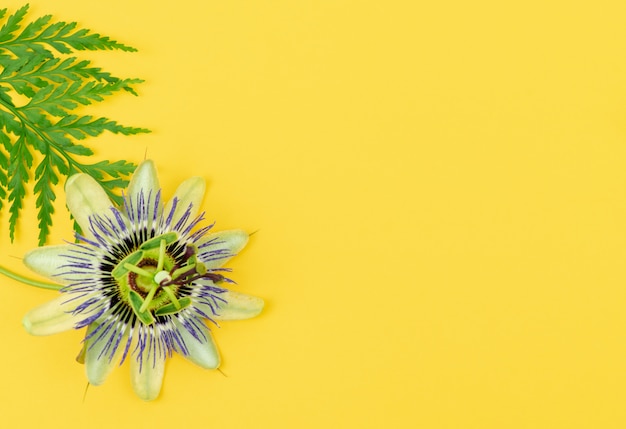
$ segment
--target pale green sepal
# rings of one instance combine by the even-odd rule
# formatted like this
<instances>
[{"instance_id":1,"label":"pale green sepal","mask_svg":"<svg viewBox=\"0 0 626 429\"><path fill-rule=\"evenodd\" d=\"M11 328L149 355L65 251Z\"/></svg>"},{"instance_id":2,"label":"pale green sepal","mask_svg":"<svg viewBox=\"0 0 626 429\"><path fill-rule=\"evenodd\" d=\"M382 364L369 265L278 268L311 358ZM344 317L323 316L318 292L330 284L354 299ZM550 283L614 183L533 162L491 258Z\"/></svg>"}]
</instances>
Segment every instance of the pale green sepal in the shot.
<instances>
[{"instance_id":1,"label":"pale green sepal","mask_svg":"<svg viewBox=\"0 0 626 429\"><path fill-rule=\"evenodd\" d=\"M207 341L199 341L175 318L171 318L181 336L188 353L184 353L176 343L176 350L187 359L200 367L207 369L217 369L220 364L220 357L219 352L209 329L203 324L195 324L199 328Z\"/></svg>"},{"instance_id":2,"label":"pale green sepal","mask_svg":"<svg viewBox=\"0 0 626 429\"><path fill-rule=\"evenodd\" d=\"M89 231L89 217L95 214L102 215L108 215L112 206L113 206L105 191L91 176L82 173L73 175L67 180L65 188L66 194L66 202L69 209L82 231L84 237L92 238L93 234Z\"/></svg>"},{"instance_id":3,"label":"pale green sepal","mask_svg":"<svg viewBox=\"0 0 626 429\"><path fill-rule=\"evenodd\" d=\"M154 356L145 349L140 360L137 356L133 356L130 360L131 381L133 389L138 397L143 400L148 401L156 399L159 395L161 388L164 374L165 364L165 355L159 356L158 351L156 357Z\"/></svg>"},{"instance_id":4,"label":"pale green sepal","mask_svg":"<svg viewBox=\"0 0 626 429\"><path fill-rule=\"evenodd\" d=\"M197 302L193 304L214 320L218 321L231 320L239 320L251 318L257 316L262 310L264 306L264 302L261 298L229 290L216 296L225 300L226 303L219 301L219 306L216 310L217 314L213 314L212 310L208 305Z\"/></svg>"},{"instance_id":5,"label":"pale green sepal","mask_svg":"<svg viewBox=\"0 0 626 429\"><path fill-rule=\"evenodd\" d=\"M145 160L135 170L129 183L127 190L127 196L132 202L133 206L136 211L139 196L143 193L146 204L149 198L152 203L160 189L157 171L153 160ZM146 206L150 210L148 219L153 219L155 204L151 203ZM157 217L161 215L163 206L161 197L156 208L157 212ZM123 208L126 212L126 207Z\"/></svg>"},{"instance_id":6,"label":"pale green sepal","mask_svg":"<svg viewBox=\"0 0 626 429\"><path fill-rule=\"evenodd\" d=\"M91 298L91 294L82 297L73 299L71 295L65 293L60 296L37 307L28 312L23 319L23 324L25 328L30 334L39 336L55 334L68 330L73 329L77 323L93 315L95 311L82 313L75 315L71 314L79 305Z\"/></svg>"},{"instance_id":7,"label":"pale green sepal","mask_svg":"<svg viewBox=\"0 0 626 429\"><path fill-rule=\"evenodd\" d=\"M249 239L249 234L242 230L226 230L206 235L195 244L199 250L197 251L201 254L212 250L223 249L228 250L228 255L222 258L211 260L201 260L208 269L220 268L245 247Z\"/></svg>"},{"instance_id":8,"label":"pale green sepal","mask_svg":"<svg viewBox=\"0 0 626 429\"><path fill-rule=\"evenodd\" d=\"M110 350L103 351L108 344L112 348L117 340L117 330L112 330L114 334L114 338L110 339L110 333L98 342L96 340L102 332L102 329L92 337L85 340L84 349L84 359L86 374L90 384L95 385L101 385L112 371L118 364L127 341L127 336L124 334L113 357L110 357ZM86 339L97 328L97 324L93 323L87 328Z\"/></svg>"},{"instance_id":9,"label":"pale green sepal","mask_svg":"<svg viewBox=\"0 0 626 429\"><path fill-rule=\"evenodd\" d=\"M190 221L198 215L205 191L206 187L206 184L204 179L200 177L193 177L181 183L175 192L174 196L169 200L165 208L164 216L168 218L173 206L173 202L176 198L178 200L172 221L172 225L175 225L185 213L190 205L191 203L190 216Z\"/></svg>"},{"instance_id":10,"label":"pale green sepal","mask_svg":"<svg viewBox=\"0 0 626 429\"><path fill-rule=\"evenodd\" d=\"M69 245L55 245L53 246L46 246L37 248L26 253L24 257L23 262L27 267L36 273L49 279L57 283L64 284L69 284L69 282L63 279L60 275L67 268L62 268L67 262L67 258L61 255L68 255L71 248ZM86 254L81 256L85 258L89 258Z\"/></svg>"},{"instance_id":11,"label":"pale green sepal","mask_svg":"<svg viewBox=\"0 0 626 429\"><path fill-rule=\"evenodd\" d=\"M129 183L127 190L127 197L131 197L135 202L137 198L143 191L144 195L151 192L154 196L160 189L160 188L156 166L152 160L145 160L136 168Z\"/></svg>"}]
</instances>

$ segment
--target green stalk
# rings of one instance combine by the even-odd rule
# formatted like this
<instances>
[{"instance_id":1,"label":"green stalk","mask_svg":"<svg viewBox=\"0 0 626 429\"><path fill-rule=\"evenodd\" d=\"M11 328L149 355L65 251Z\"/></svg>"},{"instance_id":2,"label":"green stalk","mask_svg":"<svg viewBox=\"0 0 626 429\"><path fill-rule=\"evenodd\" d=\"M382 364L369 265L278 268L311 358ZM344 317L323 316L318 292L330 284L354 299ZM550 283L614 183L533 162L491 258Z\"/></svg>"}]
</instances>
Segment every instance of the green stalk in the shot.
<instances>
[{"instance_id":1,"label":"green stalk","mask_svg":"<svg viewBox=\"0 0 626 429\"><path fill-rule=\"evenodd\" d=\"M56 284L36 281L13 272L1 266L0 267L0 273L8 277L28 285L40 288L58 291L64 287L63 285Z\"/></svg>"}]
</instances>

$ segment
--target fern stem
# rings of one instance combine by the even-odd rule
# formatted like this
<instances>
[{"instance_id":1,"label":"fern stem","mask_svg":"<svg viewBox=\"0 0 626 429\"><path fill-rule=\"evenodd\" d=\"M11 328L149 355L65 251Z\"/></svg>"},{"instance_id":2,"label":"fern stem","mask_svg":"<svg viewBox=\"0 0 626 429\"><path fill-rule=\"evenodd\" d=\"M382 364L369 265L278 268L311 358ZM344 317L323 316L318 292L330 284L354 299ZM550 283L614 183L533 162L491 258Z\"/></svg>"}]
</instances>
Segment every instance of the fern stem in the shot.
<instances>
[{"instance_id":1,"label":"fern stem","mask_svg":"<svg viewBox=\"0 0 626 429\"><path fill-rule=\"evenodd\" d=\"M55 150L56 153L65 158L68 163L68 167L71 167L73 165L77 167L83 165L76 162L67 154L52 140L46 135L34 124L25 117L18 108L7 103L0 99L0 104L4 106L8 110L17 118L19 119L22 125L26 126L30 129L36 134L44 141L48 144L48 146Z\"/></svg>"},{"instance_id":2,"label":"fern stem","mask_svg":"<svg viewBox=\"0 0 626 429\"><path fill-rule=\"evenodd\" d=\"M70 171L70 176L72 171L76 172L85 173L87 172L87 165L79 162L73 158L67 153L55 142L44 133L24 115L22 113L18 108L6 102L0 98L0 105L13 114L22 124L22 125L27 127L40 137L39 138L43 141L58 155L65 159L67 163L68 171ZM102 186L112 199L116 197L112 190L105 186ZM37 147L34 148L44 155L47 155L41 152ZM96 179L101 185L101 181Z\"/></svg>"},{"instance_id":3,"label":"fern stem","mask_svg":"<svg viewBox=\"0 0 626 429\"><path fill-rule=\"evenodd\" d=\"M0 98L0 105L4 106L4 108L8 110L21 122L23 126L27 127L40 137L40 139L46 143L51 150L54 150L55 153L65 159L67 163L68 171L70 171L70 176L72 171L81 172L81 173L86 172L86 165L79 162L74 159L60 147L34 124L16 107L6 102ZM45 156L48 154L42 152L39 148L35 147L34 148ZM104 187L107 192L114 196L114 194L108 188Z\"/></svg>"}]
</instances>

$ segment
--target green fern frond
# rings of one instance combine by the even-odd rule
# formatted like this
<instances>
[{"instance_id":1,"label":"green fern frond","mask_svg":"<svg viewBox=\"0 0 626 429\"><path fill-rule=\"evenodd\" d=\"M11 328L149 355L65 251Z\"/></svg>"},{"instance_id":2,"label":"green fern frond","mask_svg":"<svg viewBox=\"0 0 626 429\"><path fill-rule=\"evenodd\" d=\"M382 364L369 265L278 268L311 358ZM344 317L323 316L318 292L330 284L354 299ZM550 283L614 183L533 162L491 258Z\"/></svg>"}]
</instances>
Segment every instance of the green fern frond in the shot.
<instances>
[{"instance_id":1,"label":"green fern frond","mask_svg":"<svg viewBox=\"0 0 626 429\"><path fill-rule=\"evenodd\" d=\"M145 128L123 126L110 119L73 113L78 107L91 105L122 91L137 95L135 87L144 81L139 79L119 78L91 65L90 61L72 56L76 50L119 50L133 53L136 49L86 29L79 28L76 22L54 22L50 14L25 23L29 5L25 5L10 16L5 8L0 11L0 211L6 203L9 207L9 236L14 239L29 180L34 180L40 245L45 243L50 230L55 199L54 186L64 177L80 172L92 175L114 200L121 202L116 190L127 185L127 178L136 166L128 161L102 161L91 164L80 162L82 158L92 156L94 150L76 142L108 132L125 135L148 133ZM18 103L11 97L14 92L27 99ZM34 167L34 152L38 152L41 161Z\"/></svg>"}]
</instances>

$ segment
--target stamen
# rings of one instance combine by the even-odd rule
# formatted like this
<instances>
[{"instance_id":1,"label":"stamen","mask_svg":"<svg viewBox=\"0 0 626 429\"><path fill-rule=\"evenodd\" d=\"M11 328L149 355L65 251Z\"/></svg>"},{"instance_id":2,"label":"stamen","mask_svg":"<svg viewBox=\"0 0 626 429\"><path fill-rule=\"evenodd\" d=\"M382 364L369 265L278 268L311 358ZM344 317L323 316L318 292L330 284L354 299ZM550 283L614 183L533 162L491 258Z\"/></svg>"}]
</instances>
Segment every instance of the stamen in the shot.
<instances>
[{"instance_id":1,"label":"stamen","mask_svg":"<svg viewBox=\"0 0 626 429\"><path fill-rule=\"evenodd\" d=\"M129 293L129 301L132 309L135 314L143 324L148 325L154 324L155 320L151 312L143 310L142 312L141 307L144 302L139 294L132 290Z\"/></svg>"},{"instance_id":2,"label":"stamen","mask_svg":"<svg viewBox=\"0 0 626 429\"><path fill-rule=\"evenodd\" d=\"M176 308L173 303L168 304L156 310L155 315L159 316L175 314L186 308L190 306L192 302L190 297L186 296L187 297L182 297L179 301L180 308Z\"/></svg>"},{"instance_id":3,"label":"stamen","mask_svg":"<svg viewBox=\"0 0 626 429\"><path fill-rule=\"evenodd\" d=\"M144 253L141 251L136 251L126 256L123 260L119 262L111 272L111 274L114 278L118 279L128 274L128 270L125 266L129 264L134 265L138 263L143 257Z\"/></svg>"},{"instance_id":4,"label":"stamen","mask_svg":"<svg viewBox=\"0 0 626 429\"><path fill-rule=\"evenodd\" d=\"M180 309L181 307L181 305L178 300L174 293L169 286L164 286L162 289L164 290L174 305L176 309Z\"/></svg>"},{"instance_id":5,"label":"stamen","mask_svg":"<svg viewBox=\"0 0 626 429\"><path fill-rule=\"evenodd\" d=\"M183 279L196 272L196 270L195 265L186 265L186 266L179 268L172 273L171 276L173 280L171 281L178 281L182 277Z\"/></svg>"},{"instance_id":6,"label":"stamen","mask_svg":"<svg viewBox=\"0 0 626 429\"><path fill-rule=\"evenodd\" d=\"M201 262L198 262L196 265L196 272L201 275L203 275L207 273L207 269L205 264Z\"/></svg>"},{"instance_id":7,"label":"stamen","mask_svg":"<svg viewBox=\"0 0 626 429\"><path fill-rule=\"evenodd\" d=\"M173 243L177 240L178 236L175 232L170 232L161 235L157 237L155 237L143 242L140 247L141 250L148 250L159 247L161 240L165 240L167 244Z\"/></svg>"}]
</instances>

